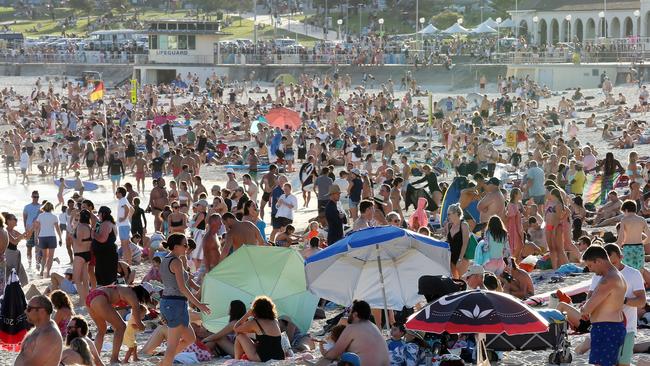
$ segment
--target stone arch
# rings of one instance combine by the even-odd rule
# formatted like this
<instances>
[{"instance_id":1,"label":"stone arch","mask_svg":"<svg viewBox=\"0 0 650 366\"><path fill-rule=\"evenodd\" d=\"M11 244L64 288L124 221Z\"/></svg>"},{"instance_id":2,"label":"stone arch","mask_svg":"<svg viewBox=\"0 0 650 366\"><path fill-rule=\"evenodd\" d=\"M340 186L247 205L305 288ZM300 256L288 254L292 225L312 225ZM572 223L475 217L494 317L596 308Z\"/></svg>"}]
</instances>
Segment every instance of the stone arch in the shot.
<instances>
[{"instance_id":1,"label":"stone arch","mask_svg":"<svg viewBox=\"0 0 650 366\"><path fill-rule=\"evenodd\" d=\"M623 24L623 31L622 35L626 37L635 35L634 34L634 28L633 21L631 17L626 17Z\"/></svg>"},{"instance_id":2,"label":"stone arch","mask_svg":"<svg viewBox=\"0 0 650 366\"><path fill-rule=\"evenodd\" d=\"M519 35L524 35L529 36L529 30L528 21L526 20L521 20L519 24Z\"/></svg>"},{"instance_id":3,"label":"stone arch","mask_svg":"<svg viewBox=\"0 0 650 366\"><path fill-rule=\"evenodd\" d=\"M621 26L620 21L617 17L613 17L609 26L609 34L608 36L612 38L617 38L621 37Z\"/></svg>"},{"instance_id":4,"label":"stone arch","mask_svg":"<svg viewBox=\"0 0 650 366\"><path fill-rule=\"evenodd\" d=\"M548 27L547 23L545 19L540 19L539 24L538 35L539 33L539 42L537 42L541 45L548 43L548 36L547 38L548 32Z\"/></svg>"},{"instance_id":5,"label":"stone arch","mask_svg":"<svg viewBox=\"0 0 650 366\"><path fill-rule=\"evenodd\" d=\"M555 18L551 20L550 25L550 31L551 29L550 36L550 43L554 44L560 41L560 29L558 21Z\"/></svg>"},{"instance_id":6,"label":"stone arch","mask_svg":"<svg viewBox=\"0 0 650 366\"><path fill-rule=\"evenodd\" d=\"M582 19L576 19L572 22L575 23L571 26L573 27L572 36L573 39L578 39L581 43L584 39L584 25Z\"/></svg>"},{"instance_id":7,"label":"stone arch","mask_svg":"<svg viewBox=\"0 0 650 366\"><path fill-rule=\"evenodd\" d=\"M596 39L597 37L596 27L596 23L593 18L589 18L586 23L586 25L584 33L584 39L591 40Z\"/></svg>"}]
</instances>

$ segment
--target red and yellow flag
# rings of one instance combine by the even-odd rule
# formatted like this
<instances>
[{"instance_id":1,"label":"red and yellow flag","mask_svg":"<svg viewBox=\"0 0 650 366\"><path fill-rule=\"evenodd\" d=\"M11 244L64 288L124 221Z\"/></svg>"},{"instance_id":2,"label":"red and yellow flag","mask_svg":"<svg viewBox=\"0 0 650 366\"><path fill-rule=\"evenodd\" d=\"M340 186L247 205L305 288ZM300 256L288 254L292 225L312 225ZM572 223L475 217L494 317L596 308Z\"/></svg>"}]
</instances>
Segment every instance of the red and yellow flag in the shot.
<instances>
[{"instance_id":1,"label":"red and yellow flag","mask_svg":"<svg viewBox=\"0 0 650 366\"><path fill-rule=\"evenodd\" d=\"M96 82L94 90L91 92L89 98L91 102L94 102L98 100L102 99L105 91L104 83L103 81L100 81Z\"/></svg>"}]
</instances>

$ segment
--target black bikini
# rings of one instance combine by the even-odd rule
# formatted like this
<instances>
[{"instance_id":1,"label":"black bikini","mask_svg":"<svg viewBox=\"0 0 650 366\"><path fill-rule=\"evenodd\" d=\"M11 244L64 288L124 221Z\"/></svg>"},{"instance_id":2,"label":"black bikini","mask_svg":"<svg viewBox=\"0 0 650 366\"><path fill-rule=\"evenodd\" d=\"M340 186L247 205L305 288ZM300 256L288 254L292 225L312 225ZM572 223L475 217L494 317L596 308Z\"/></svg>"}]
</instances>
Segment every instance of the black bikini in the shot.
<instances>
[{"instance_id":1,"label":"black bikini","mask_svg":"<svg viewBox=\"0 0 650 366\"><path fill-rule=\"evenodd\" d=\"M76 257L80 257L86 261L84 262L90 262L91 258L91 253L90 251L87 251L83 252L78 252L74 253L75 258ZM83 242L92 242L91 236L87 238L83 239L80 240ZM77 233L75 229L74 238L77 239Z\"/></svg>"}]
</instances>

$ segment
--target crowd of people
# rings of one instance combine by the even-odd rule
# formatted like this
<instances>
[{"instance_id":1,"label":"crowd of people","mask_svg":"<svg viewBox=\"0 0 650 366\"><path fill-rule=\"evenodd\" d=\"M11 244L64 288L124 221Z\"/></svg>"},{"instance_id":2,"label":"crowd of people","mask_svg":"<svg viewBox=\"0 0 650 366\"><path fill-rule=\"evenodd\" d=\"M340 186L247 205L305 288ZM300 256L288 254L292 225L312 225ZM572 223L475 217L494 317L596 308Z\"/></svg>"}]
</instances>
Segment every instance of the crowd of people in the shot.
<instances>
[{"instance_id":1,"label":"crowd of people","mask_svg":"<svg viewBox=\"0 0 650 366\"><path fill-rule=\"evenodd\" d=\"M205 80L191 74L176 77L189 87L144 85L133 105L127 87L109 92L101 102L91 102L82 87L37 84L29 97L8 89L2 90L3 123L12 127L1 134L6 170L34 190L20 217L11 212L3 213L0 241L6 272L15 270L23 287L38 277L51 280L43 294L29 297L26 314L34 328L25 340L16 364L102 364L110 353L110 364L158 355L163 365L171 365L178 353L192 353L201 361L223 356L256 361L297 357L304 352L320 352L322 365L424 365L426 347L420 334L407 330L396 311L383 320L392 327L389 340L383 339L381 309L373 309L362 299L348 305L345 315L320 340L311 329L299 329L288 317L279 317L273 300L261 295L250 304L231 302L228 326L214 334L201 325L200 315L212 312L200 297L204 276L244 245L293 247L306 259L355 231L387 225L405 228L446 241L450 250L449 276L466 282L468 288L504 292L523 300L536 294L530 270L557 269L581 262L597 275L588 301L579 309L560 305L577 328L591 320L591 364L629 364L629 358L618 358L619 345L631 356L636 328L636 308L646 308L644 284L650 282L644 263L650 231L644 217L648 212L649 170L644 159L630 150L628 162L620 163L611 152L580 136L579 130L609 130L613 150L632 149L639 140L624 135L643 136L643 123L613 114L607 123L590 116L580 128L574 120L579 107L612 108L605 101L588 101L578 92L575 98L561 98L557 106L540 107L540 101L551 93L529 78L500 77L495 81L498 96L470 101L460 95L433 102L431 117L425 100L416 98L417 83L404 82L398 93L392 80L382 81L377 90L352 87L349 76L335 75L301 75L297 84L278 84L260 94L246 82L240 87L214 74ZM279 105L295 110L303 122L296 128L258 123L258 118ZM39 175L59 183L57 195L41 197ZM112 189L114 200L105 201L86 184L86 178ZM137 345L138 335L151 321L157 325L142 348ZM52 270L56 261L71 263L63 275ZM457 203L444 198L451 189L460 189ZM614 227L613 234L588 230L593 226ZM54 253L65 244L68 258L57 258ZM645 108L648 93L640 89L639 105ZM108 333L113 333L110 352L103 345ZM600 189L593 195L593 179L600 179ZM123 344L129 351L119 358Z\"/></svg>"}]
</instances>

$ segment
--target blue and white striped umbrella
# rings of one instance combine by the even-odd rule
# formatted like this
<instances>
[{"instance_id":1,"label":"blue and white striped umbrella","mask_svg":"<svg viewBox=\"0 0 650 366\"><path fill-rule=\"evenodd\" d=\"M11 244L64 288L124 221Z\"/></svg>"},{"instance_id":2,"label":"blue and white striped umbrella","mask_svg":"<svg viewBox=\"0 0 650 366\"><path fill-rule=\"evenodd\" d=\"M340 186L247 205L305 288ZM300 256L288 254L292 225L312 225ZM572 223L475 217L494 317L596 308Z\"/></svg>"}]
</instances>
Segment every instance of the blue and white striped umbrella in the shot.
<instances>
[{"instance_id":1,"label":"blue and white striped umbrella","mask_svg":"<svg viewBox=\"0 0 650 366\"><path fill-rule=\"evenodd\" d=\"M404 306L411 307L424 299L418 293L418 279L424 275L450 275L450 252L448 244L414 232L391 226L383 226L361 230L353 233L305 260L305 269L308 290L320 297L345 306L352 304L353 300L364 300L374 308L401 310Z\"/></svg>"}]
</instances>

